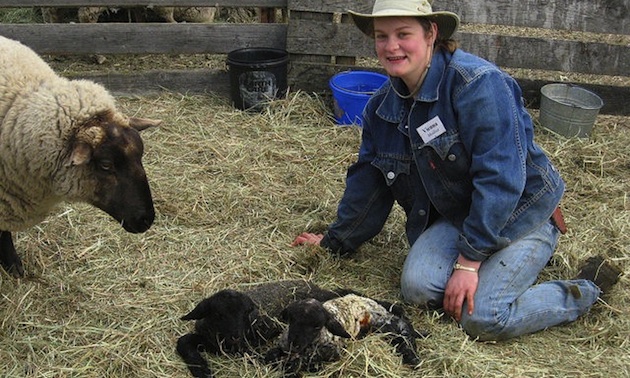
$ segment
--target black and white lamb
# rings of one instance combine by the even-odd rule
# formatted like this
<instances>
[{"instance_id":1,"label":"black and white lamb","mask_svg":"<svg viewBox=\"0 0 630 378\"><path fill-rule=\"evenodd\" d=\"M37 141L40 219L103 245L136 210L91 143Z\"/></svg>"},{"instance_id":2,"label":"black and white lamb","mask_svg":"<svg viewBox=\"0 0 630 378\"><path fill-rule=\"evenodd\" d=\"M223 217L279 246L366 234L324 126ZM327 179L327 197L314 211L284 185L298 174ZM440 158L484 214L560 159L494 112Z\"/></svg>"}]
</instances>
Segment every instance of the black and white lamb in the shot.
<instances>
[{"instance_id":1,"label":"black and white lamb","mask_svg":"<svg viewBox=\"0 0 630 378\"><path fill-rule=\"evenodd\" d=\"M323 302L313 299L307 299L295 302L287 306L281 314L281 319L288 322L288 326L281 335L277 345L266 353L265 363L280 363L285 377L299 377L302 371L316 371L326 362L339 360L347 339L357 339L373 332L387 334L405 364L414 366L420 363L416 350L416 339L421 336L405 316L400 306L354 294L350 294Z\"/></svg>"},{"instance_id":2,"label":"black and white lamb","mask_svg":"<svg viewBox=\"0 0 630 378\"><path fill-rule=\"evenodd\" d=\"M224 289L203 300L189 313L180 319L185 320L196 320L194 332L181 336L177 343L177 351L185 362L194 377L203 378L212 377L211 370L201 352L216 354L238 354L254 350L282 332L284 325L278 320L283 309L293 302L307 298L313 298L324 301L343 295L345 290L335 291L323 289L312 283L304 280L287 280L260 284L244 291Z\"/></svg>"},{"instance_id":3,"label":"black and white lamb","mask_svg":"<svg viewBox=\"0 0 630 378\"><path fill-rule=\"evenodd\" d=\"M33 50L18 42L0 36L0 266L17 277L25 275L22 263L14 248L11 232L23 230L42 221L57 204L63 201L88 203L111 215L127 232L140 233L146 231L153 224L155 213L149 185L141 160L144 146L138 131L159 124L159 121L128 117L117 110L114 99L101 85L85 80L71 80L58 76Z\"/></svg>"}]
</instances>

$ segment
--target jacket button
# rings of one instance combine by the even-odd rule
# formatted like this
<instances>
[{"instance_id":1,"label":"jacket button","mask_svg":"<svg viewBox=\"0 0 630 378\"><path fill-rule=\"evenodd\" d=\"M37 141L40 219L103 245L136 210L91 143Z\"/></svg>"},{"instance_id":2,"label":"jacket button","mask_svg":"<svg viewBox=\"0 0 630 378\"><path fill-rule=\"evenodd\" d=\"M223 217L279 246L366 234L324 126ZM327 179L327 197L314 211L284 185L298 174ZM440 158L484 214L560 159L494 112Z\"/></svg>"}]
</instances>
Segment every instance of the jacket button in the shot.
<instances>
[{"instance_id":1,"label":"jacket button","mask_svg":"<svg viewBox=\"0 0 630 378\"><path fill-rule=\"evenodd\" d=\"M448 156L448 160L450 161L454 161L456 160L456 156L453 154L449 154Z\"/></svg>"},{"instance_id":2,"label":"jacket button","mask_svg":"<svg viewBox=\"0 0 630 378\"><path fill-rule=\"evenodd\" d=\"M426 211L421 209L421 210L418 211L418 213L420 216L424 216L426 215Z\"/></svg>"},{"instance_id":3,"label":"jacket button","mask_svg":"<svg viewBox=\"0 0 630 378\"><path fill-rule=\"evenodd\" d=\"M395 173L391 171L387 173L387 178L391 180L395 178Z\"/></svg>"}]
</instances>

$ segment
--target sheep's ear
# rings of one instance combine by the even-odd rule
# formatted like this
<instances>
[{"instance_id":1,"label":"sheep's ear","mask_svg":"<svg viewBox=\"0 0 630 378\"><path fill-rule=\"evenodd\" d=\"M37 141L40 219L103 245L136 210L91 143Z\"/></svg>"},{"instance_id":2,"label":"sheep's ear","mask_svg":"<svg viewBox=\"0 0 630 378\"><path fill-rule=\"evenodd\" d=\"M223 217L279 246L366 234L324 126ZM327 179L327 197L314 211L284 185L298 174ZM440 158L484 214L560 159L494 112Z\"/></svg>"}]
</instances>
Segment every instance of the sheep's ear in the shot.
<instances>
[{"instance_id":1,"label":"sheep's ear","mask_svg":"<svg viewBox=\"0 0 630 378\"><path fill-rule=\"evenodd\" d=\"M161 120L157 120L144 118L129 117L129 124L130 126L138 131L141 131L151 127L155 127L161 124L162 122Z\"/></svg>"},{"instance_id":2,"label":"sheep's ear","mask_svg":"<svg viewBox=\"0 0 630 378\"><path fill-rule=\"evenodd\" d=\"M76 142L73 147L70 157L66 165L69 166L77 166L89 163L92 157L92 149L90 145L84 142Z\"/></svg>"},{"instance_id":3,"label":"sheep's ear","mask_svg":"<svg viewBox=\"0 0 630 378\"><path fill-rule=\"evenodd\" d=\"M334 335L345 338L351 338L351 336L345 329L342 324L337 321L333 316L329 316L329 317L325 325L328 330Z\"/></svg>"},{"instance_id":4,"label":"sheep's ear","mask_svg":"<svg viewBox=\"0 0 630 378\"><path fill-rule=\"evenodd\" d=\"M98 117L93 117L84 124L77 127L75 131L75 134L69 137L69 142L70 155L68 160L66 163L67 166L77 166L86 164L90 162L93 156L93 149L104 141L107 137L105 132Z\"/></svg>"},{"instance_id":5,"label":"sheep's ear","mask_svg":"<svg viewBox=\"0 0 630 378\"><path fill-rule=\"evenodd\" d=\"M206 298L199 303L194 309L179 319L184 320L198 320L204 318L213 311L213 307L211 302L209 298Z\"/></svg>"}]
</instances>

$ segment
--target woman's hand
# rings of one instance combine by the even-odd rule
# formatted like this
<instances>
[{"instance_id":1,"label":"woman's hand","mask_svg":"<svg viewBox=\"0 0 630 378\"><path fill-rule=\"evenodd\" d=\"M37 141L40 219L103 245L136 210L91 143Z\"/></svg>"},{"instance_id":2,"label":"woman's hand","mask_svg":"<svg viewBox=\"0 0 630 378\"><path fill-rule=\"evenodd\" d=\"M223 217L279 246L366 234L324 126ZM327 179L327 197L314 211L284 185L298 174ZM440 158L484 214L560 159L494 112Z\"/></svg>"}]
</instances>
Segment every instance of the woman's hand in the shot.
<instances>
[{"instance_id":1,"label":"woman's hand","mask_svg":"<svg viewBox=\"0 0 630 378\"><path fill-rule=\"evenodd\" d=\"M306 244L314 245L318 245L319 246L321 241L323 238L323 234L318 234L308 233L304 232L296 237L294 241L291 244L291 246L296 246Z\"/></svg>"},{"instance_id":2,"label":"woman's hand","mask_svg":"<svg viewBox=\"0 0 630 378\"><path fill-rule=\"evenodd\" d=\"M476 272L465 270L454 270L454 271L446 286L443 304L444 311L453 317L456 321L460 322L461 318L464 301L467 301L468 311L468 315L472 315L474 310L474 298L478 285L478 272L481 262L468 260L460 256L457 262L463 266L476 269Z\"/></svg>"}]
</instances>

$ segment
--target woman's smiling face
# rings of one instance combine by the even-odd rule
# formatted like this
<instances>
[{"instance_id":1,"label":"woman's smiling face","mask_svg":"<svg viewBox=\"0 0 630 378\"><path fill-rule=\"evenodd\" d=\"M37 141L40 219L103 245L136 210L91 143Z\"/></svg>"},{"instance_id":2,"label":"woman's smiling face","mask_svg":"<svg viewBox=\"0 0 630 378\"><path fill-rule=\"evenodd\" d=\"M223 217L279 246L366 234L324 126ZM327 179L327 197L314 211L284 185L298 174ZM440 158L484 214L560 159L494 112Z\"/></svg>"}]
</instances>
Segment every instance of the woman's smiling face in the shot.
<instances>
[{"instance_id":1,"label":"woman's smiling face","mask_svg":"<svg viewBox=\"0 0 630 378\"><path fill-rule=\"evenodd\" d=\"M375 47L379 61L388 74L393 77L400 77L411 91L415 87L430 62L434 41L437 34L437 27L435 23L431 23L431 28L428 33L417 18L411 17L383 17L374 19Z\"/></svg>"}]
</instances>

